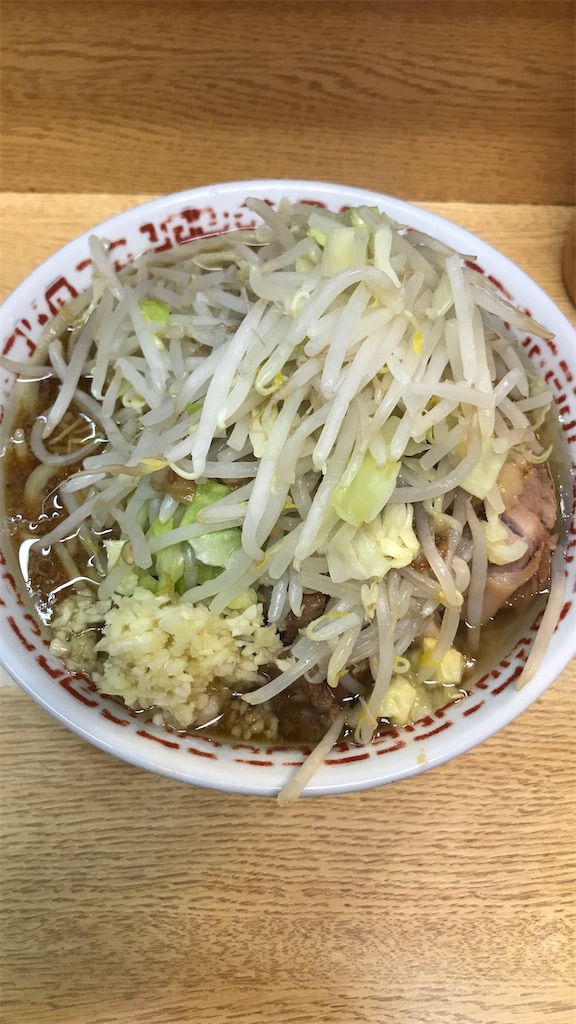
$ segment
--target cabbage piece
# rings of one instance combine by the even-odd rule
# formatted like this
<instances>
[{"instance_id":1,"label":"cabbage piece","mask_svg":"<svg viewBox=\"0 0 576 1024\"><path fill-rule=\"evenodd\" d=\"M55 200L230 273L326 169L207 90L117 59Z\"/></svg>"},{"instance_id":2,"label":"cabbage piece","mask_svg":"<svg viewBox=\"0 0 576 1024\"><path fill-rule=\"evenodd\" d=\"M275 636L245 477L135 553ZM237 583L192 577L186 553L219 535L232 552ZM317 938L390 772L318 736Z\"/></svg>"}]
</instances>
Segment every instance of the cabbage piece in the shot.
<instances>
[{"instance_id":1,"label":"cabbage piece","mask_svg":"<svg viewBox=\"0 0 576 1024\"><path fill-rule=\"evenodd\" d=\"M205 565L213 567L224 567L229 556L241 546L241 532L237 527L209 533L199 537L190 539L188 542L193 549L198 560ZM181 521L180 525L185 526L198 521L199 515L203 508L221 499L230 493L231 488L215 480L211 480L198 485L194 500L187 508Z\"/></svg>"},{"instance_id":2,"label":"cabbage piece","mask_svg":"<svg viewBox=\"0 0 576 1024\"><path fill-rule=\"evenodd\" d=\"M392 678L378 712L378 716L389 720L393 725L404 726L411 720L412 712L416 701L417 693L416 689L405 675L396 675Z\"/></svg>"},{"instance_id":3,"label":"cabbage piece","mask_svg":"<svg viewBox=\"0 0 576 1024\"><path fill-rule=\"evenodd\" d=\"M422 653L419 660L418 673L422 680L447 685L456 685L461 682L466 663L464 657L456 648L452 647L445 654L440 661L435 659L434 652L437 645L437 639L430 637L424 637L422 644Z\"/></svg>"},{"instance_id":4,"label":"cabbage piece","mask_svg":"<svg viewBox=\"0 0 576 1024\"><path fill-rule=\"evenodd\" d=\"M248 588L240 593L232 600L228 603L227 608L236 611L244 611L258 602L258 596L256 591L252 588Z\"/></svg>"},{"instance_id":5,"label":"cabbage piece","mask_svg":"<svg viewBox=\"0 0 576 1024\"><path fill-rule=\"evenodd\" d=\"M400 289L400 281L396 273L391 264L392 230L390 224L383 224L376 229L373 242L374 250L374 265L387 274L395 285Z\"/></svg>"},{"instance_id":6,"label":"cabbage piece","mask_svg":"<svg viewBox=\"0 0 576 1024\"><path fill-rule=\"evenodd\" d=\"M178 582L182 579L184 572L184 556L181 544L175 544L160 550L155 557L155 569L158 580L158 593L171 592L177 587Z\"/></svg>"},{"instance_id":7,"label":"cabbage piece","mask_svg":"<svg viewBox=\"0 0 576 1024\"><path fill-rule=\"evenodd\" d=\"M241 530L237 528L230 528L203 535L205 536L190 539L189 543L193 549L198 560L206 565L218 567L224 567L232 553L241 547Z\"/></svg>"},{"instance_id":8,"label":"cabbage piece","mask_svg":"<svg viewBox=\"0 0 576 1024\"><path fill-rule=\"evenodd\" d=\"M184 572L184 558L181 544L175 544L160 550L154 557L154 573L158 580L158 587L157 592L162 593L173 591ZM147 535L157 537L170 533L174 528L174 521L172 517L164 523L156 516ZM148 589L152 589L147 583Z\"/></svg>"},{"instance_id":9,"label":"cabbage piece","mask_svg":"<svg viewBox=\"0 0 576 1024\"><path fill-rule=\"evenodd\" d=\"M336 226L327 233L323 252L321 268L323 277L331 277L343 270L353 267L363 266L367 261L368 232L364 229L350 227Z\"/></svg>"},{"instance_id":10,"label":"cabbage piece","mask_svg":"<svg viewBox=\"0 0 576 1024\"><path fill-rule=\"evenodd\" d=\"M223 572L222 567L216 567L199 563L197 565L197 583L200 585L215 578Z\"/></svg>"},{"instance_id":11,"label":"cabbage piece","mask_svg":"<svg viewBox=\"0 0 576 1024\"><path fill-rule=\"evenodd\" d=\"M162 522L159 517L156 517L151 524L151 535L155 537L162 536L174 529L174 522L171 516L166 522Z\"/></svg>"},{"instance_id":12,"label":"cabbage piece","mask_svg":"<svg viewBox=\"0 0 576 1024\"><path fill-rule=\"evenodd\" d=\"M320 247L324 247L328 233L341 225L337 219L320 210L315 210L309 215L307 232L308 236L314 239Z\"/></svg>"},{"instance_id":13,"label":"cabbage piece","mask_svg":"<svg viewBox=\"0 0 576 1024\"><path fill-rule=\"evenodd\" d=\"M114 566L120 562L122 550L126 542L126 538L118 540L112 539L104 539L103 544L106 552L107 562L107 571L109 572Z\"/></svg>"},{"instance_id":14,"label":"cabbage piece","mask_svg":"<svg viewBox=\"0 0 576 1024\"><path fill-rule=\"evenodd\" d=\"M384 577L390 569L409 565L419 550L420 545L412 527L413 509L411 505L399 503L388 507L370 523L356 529L347 523L337 531L327 545L326 554L330 576L336 582L344 582L351 579L366 580L372 577Z\"/></svg>"},{"instance_id":15,"label":"cabbage piece","mask_svg":"<svg viewBox=\"0 0 576 1024\"><path fill-rule=\"evenodd\" d=\"M352 525L358 527L365 523L371 522L385 506L394 490L401 463L387 460L384 465L379 465L370 451L367 451L356 475L349 484L339 483L332 496L332 505L339 518Z\"/></svg>"},{"instance_id":16,"label":"cabbage piece","mask_svg":"<svg viewBox=\"0 0 576 1024\"><path fill-rule=\"evenodd\" d=\"M376 205L371 207L352 208L348 211L351 224L355 227L364 226L371 232L373 231L373 227L365 217L366 212L371 212L380 221L385 217ZM360 211L362 208L362 214Z\"/></svg>"},{"instance_id":17,"label":"cabbage piece","mask_svg":"<svg viewBox=\"0 0 576 1024\"><path fill-rule=\"evenodd\" d=\"M199 515L203 508L217 501L226 496L231 492L231 488L215 480L210 480L197 486L194 500L188 506L180 523L180 526L185 526L198 521ZM225 466L223 463L223 474L225 474Z\"/></svg>"},{"instance_id":18,"label":"cabbage piece","mask_svg":"<svg viewBox=\"0 0 576 1024\"><path fill-rule=\"evenodd\" d=\"M188 541L200 562L210 566L224 566L228 557L241 544L241 534L239 529L225 529ZM154 562L154 572L158 579L158 587L157 592L162 593L182 590L185 563L184 556L184 544L178 543L162 549L156 554ZM180 522L179 526L185 526L197 521L199 514L203 508L229 494L231 489L225 485L212 480L197 486L195 499L187 508ZM149 536L165 536L175 529L174 521L172 517L164 523L156 516L150 527ZM151 583L142 584L153 590Z\"/></svg>"},{"instance_id":19,"label":"cabbage piece","mask_svg":"<svg viewBox=\"0 0 576 1024\"><path fill-rule=\"evenodd\" d=\"M142 314L146 320L161 324L167 323L170 313L170 308L164 300L152 299L144 299L139 302L139 307Z\"/></svg>"},{"instance_id":20,"label":"cabbage piece","mask_svg":"<svg viewBox=\"0 0 576 1024\"><path fill-rule=\"evenodd\" d=\"M138 574L137 582L137 586L141 587L150 591L153 593L157 593L159 589L159 584L157 579L149 574L145 573L146 574Z\"/></svg>"},{"instance_id":21,"label":"cabbage piece","mask_svg":"<svg viewBox=\"0 0 576 1024\"><path fill-rule=\"evenodd\" d=\"M474 468L462 482L460 486L469 493L478 498L484 500L496 483L501 470L508 456L507 452L495 454L493 444L494 438L485 438L482 444L482 454L479 461Z\"/></svg>"},{"instance_id":22,"label":"cabbage piece","mask_svg":"<svg viewBox=\"0 0 576 1024\"><path fill-rule=\"evenodd\" d=\"M308 234L319 246L324 247L326 240L326 232L316 227L309 227Z\"/></svg>"}]
</instances>

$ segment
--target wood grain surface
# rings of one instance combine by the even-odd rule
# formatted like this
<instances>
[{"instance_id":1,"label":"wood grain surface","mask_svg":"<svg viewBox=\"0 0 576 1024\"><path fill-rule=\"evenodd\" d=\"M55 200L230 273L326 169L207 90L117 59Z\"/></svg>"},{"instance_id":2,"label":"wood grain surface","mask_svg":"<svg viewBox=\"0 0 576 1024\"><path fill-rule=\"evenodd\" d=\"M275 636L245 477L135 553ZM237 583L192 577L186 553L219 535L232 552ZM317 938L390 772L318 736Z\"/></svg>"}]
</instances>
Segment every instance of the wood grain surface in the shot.
<instances>
[{"instance_id":1,"label":"wood grain surface","mask_svg":"<svg viewBox=\"0 0 576 1024\"><path fill-rule=\"evenodd\" d=\"M403 1024L572 1024L574 970L573 850L575 674L565 676L525 715L484 745L440 769L389 787L354 795L308 800L281 811L273 801L206 792L138 771L90 747L52 721L23 694L0 692L3 775L3 953L5 960L3 1022L11 1024Z\"/></svg>"},{"instance_id":2,"label":"wood grain surface","mask_svg":"<svg viewBox=\"0 0 576 1024\"><path fill-rule=\"evenodd\" d=\"M2 1024L549 1024L574 1024L575 970L574 860L576 663L572 664L535 705L498 735L447 765L416 778L365 793L303 801L283 810L272 801L199 790L142 772L91 747L50 718L14 685L0 687L0 740ZM0 260L2 296L59 245L96 222L149 196L124 195L5 195ZM532 275L576 322L560 274L560 249L571 215L569 208L430 203L431 207L494 243Z\"/></svg>"},{"instance_id":3,"label":"wood grain surface","mask_svg":"<svg viewBox=\"0 0 576 1024\"><path fill-rule=\"evenodd\" d=\"M327 178L421 200L571 203L574 197L574 0L270 0L91 0L25 0L2 0L2 73L3 189L17 191L170 192L226 178L233 164L236 178L265 177Z\"/></svg>"}]
</instances>

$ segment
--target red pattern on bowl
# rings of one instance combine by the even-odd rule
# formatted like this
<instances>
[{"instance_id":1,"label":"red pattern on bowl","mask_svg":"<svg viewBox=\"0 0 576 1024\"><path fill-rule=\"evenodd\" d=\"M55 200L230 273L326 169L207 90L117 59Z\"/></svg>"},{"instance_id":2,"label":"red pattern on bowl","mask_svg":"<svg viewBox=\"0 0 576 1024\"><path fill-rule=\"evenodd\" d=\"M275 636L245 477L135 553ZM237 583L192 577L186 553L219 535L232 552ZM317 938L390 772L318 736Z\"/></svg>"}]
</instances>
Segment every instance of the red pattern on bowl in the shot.
<instances>
[{"instance_id":1,"label":"red pattern on bowl","mask_svg":"<svg viewBox=\"0 0 576 1024\"><path fill-rule=\"evenodd\" d=\"M31 696L70 728L103 749L137 765L185 781L226 790L265 794L275 793L309 752L309 748L259 744L229 744L199 735L183 735L152 725L143 713L134 713L100 692L85 675L72 673L49 653L49 642L31 611L9 542L3 536L0 540L0 627L5 638L0 658L7 669ZM92 231L111 240L119 269L144 250L163 251L197 237L256 223L242 200L251 193L276 203L282 196L337 210L356 203L378 204L395 219L426 231L462 251L476 254L469 265L486 275L520 306L528 303L535 317L555 332L555 339L523 338L522 343L552 390L570 454L573 480L576 472L576 399L573 328L553 303L520 269L476 237L439 217L396 199L346 187L315 182L267 181L222 184L160 199L111 219ZM576 536L573 507L566 543L567 597L549 657L530 684L519 693L512 687L527 657L540 616L494 669L477 682L471 694L403 729L392 729L366 749L347 742L336 744L306 793L332 793L369 787L417 773L456 756L499 730L533 702L563 669L576 650L574 553ZM87 232L47 260L12 294L3 307L3 353L21 361L33 356L41 330L59 308L91 284ZM0 369L0 423L3 418L15 377Z\"/></svg>"}]
</instances>

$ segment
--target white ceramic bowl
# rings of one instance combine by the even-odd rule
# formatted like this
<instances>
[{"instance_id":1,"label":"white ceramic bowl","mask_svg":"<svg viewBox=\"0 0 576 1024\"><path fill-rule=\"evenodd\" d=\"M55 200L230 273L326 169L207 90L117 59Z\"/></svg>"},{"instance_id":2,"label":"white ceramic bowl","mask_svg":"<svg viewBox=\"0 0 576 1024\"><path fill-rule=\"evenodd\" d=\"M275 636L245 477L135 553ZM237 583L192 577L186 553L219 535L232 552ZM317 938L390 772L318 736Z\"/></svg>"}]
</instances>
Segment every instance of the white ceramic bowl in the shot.
<instances>
[{"instance_id":1,"label":"white ceramic bowl","mask_svg":"<svg viewBox=\"0 0 576 1024\"><path fill-rule=\"evenodd\" d=\"M303 748L218 743L196 736L181 738L147 723L97 692L87 678L71 674L49 653L48 644L23 596L25 591L5 537L0 539L0 634L3 638L0 659L9 673L41 706L70 728L100 748L138 766L189 783L230 791L267 795L276 794L305 756ZM553 389L573 467L576 463L576 407L574 330L556 306L526 274L482 240L440 217L395 198L336 184L286 180L266 180L218 184L164 197L121 214L92 229L113 242L115 255L122 266L147 248L165 249L205 233L254 223L242 201L251 194L275 202L283 198L319 202L334 210L357 204L377 205L398 221L427 232L460 251L472 255L485 273L500 281L518 305L527 308L556 335L553 342L524 338L526 350ZM403 730L392 731L367 749L341 744L332 751L306 791L309 796L371 787L416 774L453 758L494 734L527 708L554 681L576 651L575 591L576 587L576 530L572 521L567 543L567 596L562 618L543 664L532 681L519 693L513 687L535 630L533 626L478 685L468 698ZM43 325L61 305L91 284L87 232L50 257L15 290L2 307L2 352L20 360L30 357ZM13 376L0 369L0 416L13 384Z\"/></svg>"}]
</instances>

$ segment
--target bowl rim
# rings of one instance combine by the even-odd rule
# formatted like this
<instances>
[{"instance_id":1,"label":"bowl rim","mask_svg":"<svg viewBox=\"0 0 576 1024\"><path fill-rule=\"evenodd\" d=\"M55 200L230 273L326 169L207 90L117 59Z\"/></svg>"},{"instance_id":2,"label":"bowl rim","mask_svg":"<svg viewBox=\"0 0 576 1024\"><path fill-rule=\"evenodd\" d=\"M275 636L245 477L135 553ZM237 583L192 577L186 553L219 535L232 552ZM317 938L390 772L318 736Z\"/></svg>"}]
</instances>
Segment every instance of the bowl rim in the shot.
<instances>
[{"instance_id":1,"label":"bowl rim","mask_svg":"<svg viewBox=\"0 0 576 1024\"><path fill-rule=\"evenodd\" d=\"M93 234L103 234L120 226L122 222L173 208L179 204L228 198L236 203L251 193L263 197L272 190L275 199L280 199L284 191L309 193L319 192L323 201L333 200L342 205L350 200L378 205L400 223L409 223L414 215L420 222L419 227L464 253L468 251L479 259L504 267L506 284L514 290L528 290L537 298L538 316L545 322L552 320L570 335L574 329L565 315L533 279L501 252L468 230L423 206L368 189L326 181L285 178L228 181L199 186L151 199L109 217L67 242L32 271L7 297L0 308L0 321L3 337L20 302L31 294L70 254ZM57 701L48 699L29 682L21 667L22 657L8 645L0 648L0 662L11 676L37 703L68 728L100 749L136 766L182 781L214 789L257 795L275 795L285 779L272 778L266 773L242 770L220 762L199 764L191 760L190 770L184 771L173 756L167 756L161 749L146 749L144 758L141 745L133 743L134 735L130 732L115 734L112 741L102 718L69 714L62 708L61 691L57 686L49 693L60 696ZM543 665L528 685L502 705L493 706L492 713L481 723L472 722L471 728L450 733L442 743L438 751L399 770L388 772L373 758L363 764L372 771L348 765L347 780L324 764L305 791L305 796L328 795L371 788L419 774L459 756L499 732L542 695L576 654L576 610L573 606L566 619L573 621L571 641L569 628L563 630L564 642L553 650L545 671ZM89 728L82 720L90 717Z\"/></svg>"}]
</instances>

